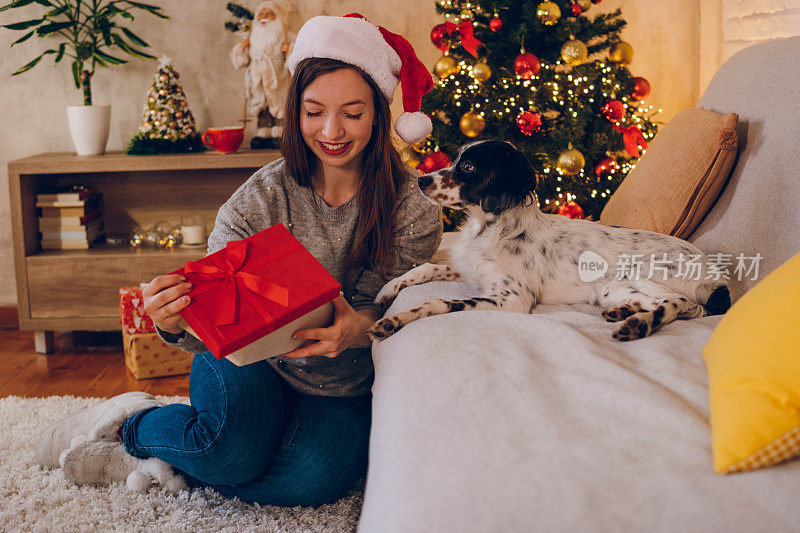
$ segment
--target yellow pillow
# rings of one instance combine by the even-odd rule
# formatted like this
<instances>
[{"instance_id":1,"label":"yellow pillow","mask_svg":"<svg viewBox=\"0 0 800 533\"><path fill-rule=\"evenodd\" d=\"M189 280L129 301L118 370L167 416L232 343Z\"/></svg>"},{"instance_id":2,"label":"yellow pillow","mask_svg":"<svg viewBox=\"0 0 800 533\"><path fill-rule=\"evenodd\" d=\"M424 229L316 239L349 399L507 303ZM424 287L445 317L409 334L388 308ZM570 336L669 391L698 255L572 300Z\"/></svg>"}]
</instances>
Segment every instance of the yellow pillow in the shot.
<instances>
[{"instance_id":1,"label":"yellow pillow","mask_svg":"<svg viewBox=\"0 0 800 533\"><path fill-rule=\"evenodd\" d=\"M800 456L800 315L797 310L800 299L800 253L771 273L737 301L720 322L703 351L708 370L714 470L718 473L734 473L768 466Z\"/></svg>"}]
</instances>

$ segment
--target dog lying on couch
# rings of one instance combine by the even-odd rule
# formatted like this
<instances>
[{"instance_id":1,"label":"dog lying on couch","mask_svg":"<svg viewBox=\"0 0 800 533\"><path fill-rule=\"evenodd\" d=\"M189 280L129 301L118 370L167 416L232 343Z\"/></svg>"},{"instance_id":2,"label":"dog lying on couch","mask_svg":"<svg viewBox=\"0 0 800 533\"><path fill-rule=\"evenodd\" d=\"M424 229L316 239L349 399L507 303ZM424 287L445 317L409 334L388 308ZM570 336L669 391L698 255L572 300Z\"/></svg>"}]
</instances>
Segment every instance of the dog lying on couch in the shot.
<instances>
[{"instance_id":1,"label":"dog lying on couch","mask_svg":"<svg viewBox=\"0 0 800 533\"><path fill-rule=\"evenodd\" d=\"M377 321L367 332L372 339L384 339L418 318L464 310L499 310L528 313L538 304L566 303L587 303L602 306L604 319L622 324L612 333L615 339L622 341L644 338L672 321L725 313L731 304L728 288L708 266L709 260L696 246L677 238L648 231L606 226L595 222L541 213L535 193L537 174L525 155L508 142L499 140L480 140L463 146L451 166L419 178L420 189L431 202L445 206L468 209L471 214L451 252L452 265L423 264L386 284L376 297L375 303L386 310L403 288L432 281L465 281L481 290L483 296L457 300L431 300L418 307Z\"/></svg>"}]
</instances>

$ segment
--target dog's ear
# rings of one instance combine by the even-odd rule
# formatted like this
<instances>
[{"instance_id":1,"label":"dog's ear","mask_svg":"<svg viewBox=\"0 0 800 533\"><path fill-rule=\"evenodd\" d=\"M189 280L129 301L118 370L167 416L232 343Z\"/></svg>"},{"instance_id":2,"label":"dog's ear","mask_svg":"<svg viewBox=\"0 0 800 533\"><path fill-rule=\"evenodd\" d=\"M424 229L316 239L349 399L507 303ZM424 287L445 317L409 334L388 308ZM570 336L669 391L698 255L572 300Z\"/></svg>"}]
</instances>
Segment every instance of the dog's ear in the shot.
<instances>
[{"instance_id":1,"label":"dog's ear","mask_svg":"<svg viewBox=\"0 0 800 533\"><path fill-rule=\"evenodd\" d=\"M481 196L481 208L486 212L490 212L497 215L508 209L524 204L529 195L535 191L537 181L535 172L526 155L509 143L503 142L498 145L493 162L493 167L488 183Z\"/></svg>"}]
</instances>

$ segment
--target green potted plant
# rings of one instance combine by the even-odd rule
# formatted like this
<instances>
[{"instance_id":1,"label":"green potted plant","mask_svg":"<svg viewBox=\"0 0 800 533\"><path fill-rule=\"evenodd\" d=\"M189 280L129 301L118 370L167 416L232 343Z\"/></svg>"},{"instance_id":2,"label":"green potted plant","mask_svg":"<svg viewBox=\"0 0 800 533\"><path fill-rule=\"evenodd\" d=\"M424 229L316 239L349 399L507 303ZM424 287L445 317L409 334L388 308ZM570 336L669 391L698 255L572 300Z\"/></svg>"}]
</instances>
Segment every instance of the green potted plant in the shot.
<instances>
[{"instance_id":1,"label":"green potted plant","mask_svg":"<svg viewBox=\"0 0 800 533\"><path fill-rule=\"evenodd\" d=\"M117 55L126 55L146 59L155 57L140 50L150 45L129 29L119 24L124 19L132 22L134 11L143 10L163 19L167 18L158 6L125 0L16 0L2 7L1 11L38 4L43 11L40 17L2 26L8 29L26 32L10 46L26 41L35 35L41 38L57 37L62 41L57 47L46 50L11 75L19 75L33 68L47 55L54 55L55 65L67 57L72 59L72 70L75 86L83 91L83 106L68 106L67 111L71 135L78 155L94 155L103 153L107 142L110 123L110 105L92 105L91 80L97 66L121 65L129 62Z\"/></svg>"}]
</instances>

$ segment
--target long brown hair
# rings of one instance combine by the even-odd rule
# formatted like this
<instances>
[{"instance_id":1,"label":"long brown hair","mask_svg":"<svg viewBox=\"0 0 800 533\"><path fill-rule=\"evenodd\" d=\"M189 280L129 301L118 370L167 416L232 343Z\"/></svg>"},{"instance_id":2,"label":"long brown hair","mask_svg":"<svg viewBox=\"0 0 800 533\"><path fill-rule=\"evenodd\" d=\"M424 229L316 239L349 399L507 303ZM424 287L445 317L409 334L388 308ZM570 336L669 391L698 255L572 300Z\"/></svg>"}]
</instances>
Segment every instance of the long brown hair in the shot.
<instances>
[{"instance_id":1,"label":"long brown hair","mask_svg":"<svg viewBox=\"0 0 800 533\"><path fill-rule=\"evenodd\" d=\"M303 91L321 75L345 68L351 68L359 72L372 90L376 124L373 128L371 138L363 152L361 174L357 192L359 203L355 233L351 253L346 263L347 270L354 270L364 266L374 269L385 277L392 261L398 194L405 172L403 163L390 137L391 117L389 103L370 77L359 68L337 60L325 58L307 58L299 63L290 83L286 105L284 130L281 143L281 150L289 172L299 185L312 188L312 178L319 160L304 141L300 128L301 99Z\"/></svg>"}]
</instances>

